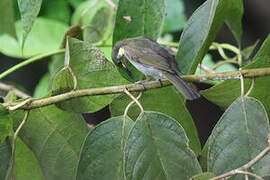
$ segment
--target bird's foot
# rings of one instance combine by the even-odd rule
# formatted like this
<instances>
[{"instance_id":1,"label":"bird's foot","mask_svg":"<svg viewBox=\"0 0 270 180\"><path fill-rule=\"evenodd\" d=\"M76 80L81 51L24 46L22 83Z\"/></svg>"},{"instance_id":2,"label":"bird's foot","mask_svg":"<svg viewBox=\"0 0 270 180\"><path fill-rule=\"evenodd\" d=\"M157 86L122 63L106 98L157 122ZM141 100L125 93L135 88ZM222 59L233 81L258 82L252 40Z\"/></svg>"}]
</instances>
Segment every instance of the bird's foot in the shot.
<instances>
[{"instance_id":1,"label":"bird's foot","mask_svg":"<svg viewBox=\"0 0 270 180\"><path fill-rule=\"evenodd\" d=\"M137 84L144 89L143 90L143 91L147 90L143 83L147 82L149 80L143 80L135 82Z\"/></svg>"}]
</instances>

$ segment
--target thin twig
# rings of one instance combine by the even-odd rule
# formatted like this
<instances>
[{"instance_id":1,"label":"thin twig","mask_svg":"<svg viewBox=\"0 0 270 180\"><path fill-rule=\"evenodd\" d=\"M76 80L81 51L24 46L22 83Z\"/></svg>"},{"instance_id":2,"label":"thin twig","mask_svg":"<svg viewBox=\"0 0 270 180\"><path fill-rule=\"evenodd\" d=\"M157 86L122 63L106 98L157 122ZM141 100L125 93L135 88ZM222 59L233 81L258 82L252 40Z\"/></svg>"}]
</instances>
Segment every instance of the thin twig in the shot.
<instances>
[{"instance_id":1,"label":"thin twig","mask_svg":"<svg viewBox=\"0 0 270 180\"><path fill-rule=\"evenodd\" d=\"M230 171L223 174L210 179L211 180L217 180L232 176L237 174L237 171L245 171L251 167L255 164L267 154L270 150L270 144L268 144L268 147L267 147L262 151L254 158L246 164L241 167Z\"/></svg>"},{"instance_id":2,"label":"thin twig","mask_svg":"<svg viewBox=\"0 0 270 180\"><path fill-rule=\"evenodd\" d=\"M255 81L253 77L251 85L247 93L246 92L246 96L250 96L249 95L253 89L254 87Z\"/></svg>"},{"instance_id":3,"label":"thin twig","mask_svg":"<svg viewBox=\"0 0 270 180\"><path fill-rule=\"evenodd\" d=\"M8 178L12 176L11 175L12 173L14 168L15 158L16 143L17 137L22 127L23 127L27 120L29 115L30 111L26 111L25 114L25 115L22 121L19 126L16 130L13 137L12 146L12 151L10 163L10 166L8 170L7 177L9 177L6 179L10 179Z\"/></svg>"},{"instance_id":4,"label":"thin twig","mask_svg":"<svg viewBox=\"0 0 270 180\"><path fill-rule=\"evenodd\" d=\"M238 62L233 59L235 58L232 59L221 61L215 64L212 69L215 70L219 67L225 64L230 63L231 64L235 64L239 66Z\"/></svg>"},{"instance_id":5,"label":"thin twig","mask_svg":"<svg viewBox=\"0 0 270 180\"><path fill-rule=\"evenodd\" d=\"M238 174L243 174L247 177L250 176L254 177L259 180L263 180L263 178L253 173L246 171L236 170L235 172Z\"/></svg>"},{"instance_id":6,"label":"thin twig","mask_svg":"<svg viewBox=\"0 0 270 180\"><path fill-rule=\"evenodd\" d=\"M144 110L142 106L138 100L125 88L124 90L124 94L125 92L130 98L134 100L139 107L142 113L143 111L144 113Z\"/></svg>"},{"instance_id":7,"label":"thin twig","mask_svg":"<svg viewBox=\"0 0 270 180\"><path fill-rule=\"evenodd\" d=\"M58 54L65 52L65 49L60 49L58 50L57 50L47 53L39 55L29 59L25 60L22 62L12 67L0 74L0 79L1 79L5 77L11 73L31 63L41 60L46 57Z\"/></svg>"},{"instance_id":8,"label":"thin twig","mask_svg":"<svg viewBox=\"0 0 270 180\"><path fill-rule=\"evenodd\" d=\"M104 0L112 9L116 11L117 10L117 6L114 4L115 3L110 0Z\"/></svg>"},{"instance_id":9,"label":"thin twig","mask_svg":"<svg viewBox=\"0 0 270 180\"><path fill-rule=\"evenodd\" d=\"M207 73L215 73L215 69L214 71L213 69L206 66L202 64L197 65L200 67L198 68L200 68Z\"/></svg>"},{"instance_id":10,"label":"thin twig","mask_svg":"<svg viewBox=\"0 0 270 180\"><path fill-rule=\"evenodd\" d=\"M127 88L129 92L136 92L146 90L161 88L160 82L154 81L150 81L143 84L145 88L144 88L138 84L130 84L114 86L98 88L84 89L72 91L54 96L35 99L32 99L32 101L24 105L19 107L18 109L24 109L26 110L38 108L46 106L64 101L74 98L86 96L91 96L102 95L113 94L124 93L124 89ZM212 80L240 79L239 74L242 74L244 78L252 78L259 77L270 76L270 68L260 68L256 69L249 69L231 72L216 73L212 73L196 75L189 75L181 76L185 81L190 82L200 82ZM20 104L16 102L14 103L3 103L4 107L8 110L13 110L12 107ZM172 85L168 80L161 80L163 87Z\"/></svg>"},{"instance_id":11,"label":"thin twig","mask_svg":"<svg viewBox=\"0 0 270 180\"><path fill-rule=\"evenodd\" d=\"M30 103L32 100L32 98L30 98L26 99L26 100L19 103L14 106L9 107L9 110L12 111L16 110L20 108L28 103Z\"/></svg>"},{"instance_id":12,"label":"thin twig","mask_svg":"<svg viewBox=\"0 0 270 180\"><path fill-rule=\"evenodd\" d=\"M0 89L6 91L10 91L12 92L17 96L21 98L27 98L31 96L27 94L14 87L15 86L8 85L4 83L1 83L0 81Z\"/></svg>"},{"instance_id":13,"label":"thin twig","mask_svg":"<svg viewBox=\"0 0 270 180\"><path fill-rule=\"evenodd\" d=\"M244 94L244 78L242 74L240 75L241 89L241 95L243 98Z\"/></svg>"}]
</instances>

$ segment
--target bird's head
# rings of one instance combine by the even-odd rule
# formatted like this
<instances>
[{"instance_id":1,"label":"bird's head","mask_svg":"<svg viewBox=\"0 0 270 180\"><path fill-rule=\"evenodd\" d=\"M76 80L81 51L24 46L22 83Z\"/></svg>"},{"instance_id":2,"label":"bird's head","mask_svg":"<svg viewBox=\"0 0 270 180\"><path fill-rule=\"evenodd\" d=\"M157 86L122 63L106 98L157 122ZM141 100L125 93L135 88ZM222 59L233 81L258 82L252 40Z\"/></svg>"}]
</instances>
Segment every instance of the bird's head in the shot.
<instances>
[{"instance_id":1,"label":"bird's head","mask_svg":"<svg viewBox=\"0 0 270 180\"><path fill-rule=\"evenodd\" d=\"M116 44L113 49L112 52L112 59L115 64L120 68L124 70L133 80L134 78L134 77L130 70L127 67L128 60L127 59L125 56L125 49L123 48L123 44L124 45L122 41L121 41L117 43Z\"/></svg>"}]
</instances>

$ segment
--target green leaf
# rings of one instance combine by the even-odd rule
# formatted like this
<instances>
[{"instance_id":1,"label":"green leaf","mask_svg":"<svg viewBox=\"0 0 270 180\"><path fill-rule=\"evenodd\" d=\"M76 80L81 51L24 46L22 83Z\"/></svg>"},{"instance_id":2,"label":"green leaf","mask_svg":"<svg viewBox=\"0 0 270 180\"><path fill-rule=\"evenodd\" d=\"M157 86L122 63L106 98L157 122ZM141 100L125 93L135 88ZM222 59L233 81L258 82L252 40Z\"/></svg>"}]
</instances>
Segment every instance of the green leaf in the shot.
<instances>
[{"instance_id":1,"label":"green leaf","mask_svg":"<svg viewBox=\"0 0 270 180\"><path fill-rule=\"evenodd\" d=\"M190 141L190 147L197 155L201 152L201 148L199 139L195 125L192 118L185 105L183 96L178 93L174 88L170 87L163 87L165 88L155 89L148 91L144 92L142 96L139 100L145 110L152 111L156 111L161 112L175 119L182 125L185 130ZM130 103L131 99L126 95L121 95L114 100L110 105L111 116L116 116L123 115L126 106ZM140 110L136 104L135 104L129 109L128 114L132 119L136 119L140 113Z\"/></svg>"},{"instance_id":2,"label":"green leaf","mask_svg":"<svg viewBox=\"0 0 270 180\"><path fill-rule=\"evenodd\" d=\"M42 180L45 178L43 176L38 162L32 151L22 142L20 138L18 138L17 141L16 146L15 157L15 161L16 179L19 180L27 180L31 179Z\"/></svg>"},{"instance_id":3,"label":"green leaf","mask_svg":"<svg viewBox=\"0 0 270 180\"><path fill-rule=\"evenodd\" d=\"M190 180L208 180L216 176L214 175L216 174L214 174L210 172L206 172L199 174L192 177Z\"/></svg>"},{"instance_id":4,"label":"green leaf","mask_svg":"<svg viewBox=\"0 0 270 180\"><path fill-rule=\"evenodd\" d=\"M62 179L71 180L75 179L76 173L76 169L78 164L80 151L83 141L88 131L85 122L81 115L74 113L63 111L51 105L43 108L36 109L31 111L26 123L21 130L19 134L20 137L23 141L33 152L38 161L41 168L43 174L45 178L51 180L58 179L56 180ZM24 115L23 111L15 111L12 115L14 123L15 130L19 125Z\"/></svg>"},{"instance_id":5,"label":"green leaf","mask_svg":"<svg viewBox=\"0 0 270 180\"><path fill-rule=\"evenodd\" d=\"M74 80L70 71L68 67L67 69L66 67L64 68L58 72L54 78L52 86L52 95L56 95L71 91L74 87ZM60 102L59 104L61 104Z\"/></svg>"},{"instance_id":6,"label":"green leaf","mask_svg":"<svg viewBox=\"0 0 270 180\"><path fill-rule=\"evenodd\" d=\"M11 150L12 152L11 146L8 140L7 140L2 144L1 142L0 147L0 163L1 161L0 166L0 179L5 179L8 171L9 164L11 156Z\"/></svg>"},{"instance_id":7,"label":"green leaf","mask_svg":"<svg viewBox=\"0 0 270 180\"><path fill-rule=\"evenodd\" d=\"M23 30L22 47L24 47L24 45L23 45L28 34L30 32L36 18L40 10L41 4L42 4L42 0L18 0L18 4L20 12L22 24Z\"/></svg>"},{"instance_id":8,"label":"green leaf","mask_svg":"<svg viewBox=\"0 0 270 180\"><path fill-rule=\"evenodd\" d=\"M89 25L89 24L91 20L100 8L101 8L106 5L108 5L103 1L96 0L92 0L90 1L86 1L81 3L76 7L75 12L74 12L71 20L72 24L76 24ZM83 12L84 14L86 9L90 8L86 13L86 14L83 15ZM79 21L82 20L82 22Z\"/></svg>"},{"instance_id":9,"label":"green leaf","mask_svg":"<svg viewBox=\"0 0 270 180\"><path fill-rule=\"evenodd\" d=\"M233 4L231 4L230 11L228 14L227 12L226 23L229 27L233 34L237 42L239 47L241 47L242 28L242 24L243 10L243 0L237 0L233 1Z\"/></svg>"},{"instance_id":10,"label":"green leaf","mask_svg":"<svg viewBox=\"0 0 270 180\"><path fill-rule=\"evenodd\" d=\"M212 172L219 175L233 169L240 167L248 162L256 156L264 149L268 146L267 137L270 132L269 120L267 115L263 106L260 102L253 98L247 97L241 97L234 101L231 105L222 116L212 132L209 139L208 158L208 171ZM258 175L263 176L270 174L270 154L268 154L250 169L250 171ZM234 179L240 179L237 175Z\"/></svg>"},{"instance_id":11,"label":"green leaf","mask_svg":"<svg viewBox=\"0 0 270 180\"><path fill-rule=\"evenodd\" d=\"M48 0L43 0L41 8L39 15L40 16L45 17L51 19L57 20L67 24L69 24L71 15L70 9L67 1L59 0L52 0L54 1Z\"/></svg>"},{"instance_id":12,"label":"green leaf","mask_svg":"<svg viewBox=\"0 0 270 180\"><path fill-rule=\"evenodd\" d=\"M186 23L187 22L185 13L184 11L185 9L183 0L167 0L165 1L166 5L166 14L165 21L163 27L163 32L169 32L178 31L184 28L184 27Z\"/></svg>"},{"instance_id":13,"label":"green leaf","mask_svg":"<svg viewBox=\"0 0 270 180\"><path fill-rule=\"evenodd\" d=\"M129 134L126 144L124 154L124 166L125 176L127 180L134 179L171 179L169 180L178 179L187 179L196 174L201 173L201 168L197 160L195 155L189 147L189 143L184 130L177 121L161 113L148 111L143 113L136 121L135 124Z\"/></svg>"},{"instance_id":14,"label":"green leaf","mask_svg":"<svg viewBox=\"0 0 270 180\"><path fill-rule=\"evenodd\" d=\"M4 114L0 115L0 147L6 138L7 137L11 135L12 135L13 131L12 126L12 121L9 116L9 114L3 115ZM1 103L0 106L2 106Z\"/></svg>"},{"instance_id":15,"label":"green leaf","mask_svg":"<svg viewBox=\"0 0 270 180\"><path fill-rule=\"evenodd\" d=\"M43 75L35 89L33 97L36 98L43 97L47 95L48 94L50 75L49 73L45 73L47 74Z\"/></svg>"},{"instance_id":16,"label":"green leaf","mask_svg":"<svg viewBox=\"0 0 270 180\"><path fill-rule=\"evenodd\" d=\"M33 26L32 30L29 34L27 39L26 39L23 52L23 56L22 56L19 43L14 39L7 35L1 35L0 38L0 52L8 56L16 57L20 58L25 57L23 58L28 57L43 53L46 53L51 51L56 50L60 47L63 37L68 27L66 25L56 21L43 18L37 18ZM19 40L21 40L21 37L23 32L22 27L20 21L16 23L16 29L18 36Z\"/></svg>"},{"instance_id":17,"label":"green leaf","mask_svg":"<svg viewBox=\"0 0 270 180\"><path fill-rule=\"evenodd\" d=\"M112 20L112 11L110 7L106 6L104 6L98 10L92 19L91 22L86 31L85 40L91 43L93 43L101 41L103 39L106 32Z\"/></svg>"},{"instance_id":18,"label":"green leaf","mask_svg":"<svg viewBox=\"0 0 270 180\"><path fill-rule=\"evenodd\" d=\"M177 53L176 58L179 63L179 66L183 74L193 74L196 70L198 64L202 60L213 40L214 40L217 33L226 19L229 15L234 10L238 3L234 4L236 0L220 0L222 1L214 0L208 0L198 8L193 14L188 21L187 25L184 30L181 36L179 44L179 49Z\"/></svg>"},{"instance_id":19,"label":"green leaf","mask_svg":"<svg viewBox=\"0 0 270 180\"><path fill-rule=\"evenodd\" d=\"M204 97L220 106L224 107L228 107L236 98L240 96L241 89L240 84L240 80L227 80L209 89L202 91L201 92L201 93ZM254 79L254 86L250 94L248 95L254 97L262 102L265 107L268 114L270 115L270 88L268 85L270 82L270 78L268 77L263 77L259 78ZM253 59L252 63L244 67L243 69L261 68L270 67L270 37L269 35L258 52ZM245 91L246 93L251 85L251 81L253 80L247 79L243 80L245 81L244 88L245 86Z\"/></svg>"},{"instance_id":20,"label":"green leaf","mask_svg":"<svg viewBox=\"0 0 270 180\"><path fill-rule=\"evenodd\" d=\"M104 53L90 44L86 42L71 38L69 39L70 55L70 63L69 65L77 80L77 89L82 89L104 87L122 84L128 83L121 77L114 65L110 62L104 57ZM112 102L113 99L119 95L115 95L92 96L76 98L63 102L57 105L66 110L77 112L94 112L101 109ZM67 84L71 83L71 78L66 81L66 85L62 84L60 85L62 90L60 90L60 87L54 89L54 91L59 93L64 92L71 89L71 86L67 85ZM62 75L60 74L57 81L53 83L57 86L60 80L67 77L60 78Z\"/></svg>"},{"instance_id":21,"label":"green leaf","mask_svg":"<svg viewBox=\"0 0 270 180\"><path fill-rule=\"evenodd\" d=\"M17 39L15 27L14 15L13 8L13 1L9 0L1 0L0 3L0 34L5 33L6 33L12 37L12 38Z\"/></svg>"},{"instance_id":22,"label":"green leaf","mask_svg":"<svg viewBox=\"0 0 270 180\"><path fill-rule=\"evenodd\" d=\"M115 26L113 36L113 44L120 40L131 37L142 36L148 37L152 39L157 39L160 34L165 16L165 0L136 0L138 1L130 0L119 0L117 13L116 16Z\"/></svg>"},{"instance_id":23,"label":"green leaf","mask_svg":"<svg viewBox=\"0 0 270 180\"><path fill-rule=\"evenodd\" d=\"M89 133L85 140L82 150L81 154L78 168L77 173L77 180L84 179L96 179L100 180L117 179L119 180L124 179L122 168L123 150L124 144L121 145L121 142L125 142L127 135L134 123L132 120L127 117L125 125L125 132L124 137L122 134L123 116L111 118L100 124L94 129Z\"/></svg>"}]
</instances>

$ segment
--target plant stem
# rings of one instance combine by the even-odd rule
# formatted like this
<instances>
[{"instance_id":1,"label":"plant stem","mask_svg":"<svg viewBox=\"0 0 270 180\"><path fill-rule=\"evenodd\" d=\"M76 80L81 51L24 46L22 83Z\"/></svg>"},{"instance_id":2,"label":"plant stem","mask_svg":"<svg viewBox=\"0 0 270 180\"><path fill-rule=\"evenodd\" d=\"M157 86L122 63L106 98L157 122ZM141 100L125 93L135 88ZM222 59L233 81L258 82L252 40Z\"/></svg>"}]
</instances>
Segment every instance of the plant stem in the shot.
<instances>
[{"instance_id":1,"label":"plant stem","mask_svg":"<svg viewBox=\"0 0 270 180\"><path fill-rule=\"evenodd\" d=\"M28 110L42 107L68 100L73 98L87 96L91 96L111 94L124 93L125 89L128 89L129 92L135 92L152 89L160 88L160 82L154 81L150 81L145 83L144 84L144 89L141 85L134 83L135 84L130 84L114 86L98 88L75 90L65 93L54 96L43 98L35 99L31 99L31 101L24 104L20 103L6 103L2 104L9 110L14 110L13 105L18 109L23 109ZM215 73L204 74L198 75L189 75L181 76L183 79L189 82L199 82L213 80L239 79L241 75L245 78L252 78L259 77L270 76L270 68L258 68L256 69L249 69L231 72ZM162 80L163 88L172 84L167 80ZM17 104L21 104L18 108Z\"/></svg>"},{"instance_id":2,"label":"plant stem","mask_svg":"<svg viewBox=\"0 0 270 180\"><path fill-rule=\"evenodd\" d=\"M47 53L36 56L26 60L14 66L0 74L0 80L13 72L31 63L41 60L46 57L53 55L58 54L65 52L65 49L61 49L57 50Z\"/></svg>"}]
</instances>

